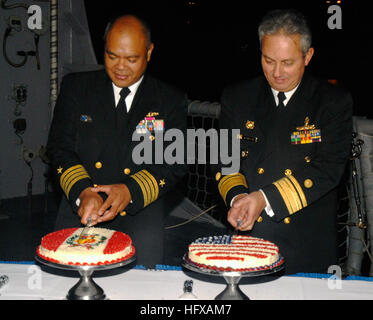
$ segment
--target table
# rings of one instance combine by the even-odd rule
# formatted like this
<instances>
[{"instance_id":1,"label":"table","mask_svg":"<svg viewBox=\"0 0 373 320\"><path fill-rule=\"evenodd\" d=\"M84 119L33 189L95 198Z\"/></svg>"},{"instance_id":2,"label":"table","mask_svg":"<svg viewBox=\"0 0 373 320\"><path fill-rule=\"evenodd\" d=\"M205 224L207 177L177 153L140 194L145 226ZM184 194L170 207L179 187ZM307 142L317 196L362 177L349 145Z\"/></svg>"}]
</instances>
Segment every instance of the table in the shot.
<instances>
[{"instance_id":1,"label":"table","mask_svg":"<svg viewBox=\"0 0 373 320\"><path fill-rule=\"evenodd\" d=\"M193 292L199 300L213 300L225 287L224 281L219 282L210 282L196 278L192 278L191 275L179 269L173 270L144 270L137 268L126 270L112 270L110 274L106 271L96 271L93 278L96 283L103 288L109 300L178 300L182 293L183 284L185 280L193 280ZM355 280L343 280L330 278L331 274L326 278L315 278L304 276L284 276L260 283L240 284L241 290L252 300L373 300L373 278L359 278ZM55 270L31 263L0 263L0 274L9 276L9 282L0 289L0 300L63 300L71 287L76 284L79 279L79 273L74 271Z\"/></svg>"}]
</instances>

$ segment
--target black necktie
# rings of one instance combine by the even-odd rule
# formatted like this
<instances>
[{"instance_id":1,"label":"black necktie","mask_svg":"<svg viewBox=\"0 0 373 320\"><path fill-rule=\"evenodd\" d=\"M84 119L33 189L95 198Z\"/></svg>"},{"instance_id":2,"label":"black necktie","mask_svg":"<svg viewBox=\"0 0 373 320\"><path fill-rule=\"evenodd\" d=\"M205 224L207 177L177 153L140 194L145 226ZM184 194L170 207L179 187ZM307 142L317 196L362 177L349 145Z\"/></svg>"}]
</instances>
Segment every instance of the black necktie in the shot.
<instances>
[{"instance_id":1,"label":"black necktie","mask_svg":"<svg viewBox=\"0 0 373 320\"><path fill-rule=\"evenodd\" d=\"M121 128L123 122L127 114L127 108L126 104L125 99L131 91L126 87L125 87L120 91L120 95L121 97L117 105L116 110L116 120L117 129Z\"/></svg>"},{"instance_id":2,"label":"black necktie","mask_svg":"<svg viewBox=\"0 0 373 320\"><path fill-rule=\"evenodd\" d=\"M277 96L279 100L278 107L278 108L282 108L286 106L284 104L283 102L286 98L285 94L283 93L285 92L278 92Z\"/></svg>"}]
</instances>

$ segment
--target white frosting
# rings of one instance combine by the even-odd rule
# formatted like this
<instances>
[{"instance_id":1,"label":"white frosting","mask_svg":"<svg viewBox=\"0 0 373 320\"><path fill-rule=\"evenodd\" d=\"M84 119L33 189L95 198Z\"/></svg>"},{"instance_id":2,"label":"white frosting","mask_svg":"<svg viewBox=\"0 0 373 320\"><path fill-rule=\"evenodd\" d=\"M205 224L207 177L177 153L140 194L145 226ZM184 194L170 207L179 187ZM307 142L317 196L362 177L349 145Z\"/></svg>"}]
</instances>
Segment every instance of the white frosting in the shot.
<instances>
[{"instance_id":1,"label":"white frosting","mask_svg":"<svg viewBox=\"0 0 373 320\"><path fill-rule=\"evenodd\" d=\"M104 251L108 243L108 242L115 232L116 231L102 228L95 228L93 227L88 229L86 236L81 243L77 243L83 228L79 228L68 237L65 240L55 251L46 249L40 244L39 251L40 255L50 259L56 260L62 264L81 264L85 263L90 264L95 264L109 262L124 258L133 250L131 245L119 252L111 254L104 254Z\"/></svg>"},{"instance_id":2,"label":"white frosting","mask_svg":"<svg viewBox=\"0 0 373 320\"><path fill-rule=\"evenodd\" d=\"M221 236L217 237L212 237L200 238L189 245L189 250L188 257L192 262L210 267L234 269L245 269L258 268L271 265L279 260L279 251L276 245L268 241L262 239L249 236Z\"/></svg>"}]
</instances>

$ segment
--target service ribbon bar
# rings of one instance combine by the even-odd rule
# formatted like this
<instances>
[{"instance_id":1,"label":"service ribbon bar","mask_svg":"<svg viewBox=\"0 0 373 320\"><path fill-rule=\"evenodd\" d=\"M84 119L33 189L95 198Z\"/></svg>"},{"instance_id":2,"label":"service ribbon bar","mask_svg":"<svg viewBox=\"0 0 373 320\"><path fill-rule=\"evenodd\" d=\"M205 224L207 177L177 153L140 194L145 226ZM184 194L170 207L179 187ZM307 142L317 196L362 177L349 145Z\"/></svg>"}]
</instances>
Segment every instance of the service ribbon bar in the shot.
<instances>
[{"instance_id":1,"label":"service ribbon bar","mask_svg":"<svg viewBox=\"0 0 373 320\"><path fill-rule=\"evenodd\" d=\"M284 177L277 181L273 183L278 190L288 210L289 214L292 214L302 209L307 206L307 203L305 195L300 185L294 176L291 175Z\"/></svg>"},{"instance_id":2,"label":"service ribbon bar","mask_svg":"<svg viewBox=\"0 0 373 320\"><path fill-rule=\"evenodd\" d=\"M240 173L237 173L229 175L223 177L220 181L218 185L218 188L219 192L226 203L226 198L228 193L233 187L242 185L243 186L248 187L246 181L245 177Z\"/></svg>"},{"instance_id":3,"label":"service ribbon bar","mask_svg":"<svg viewBox=\"0 0 373 320\"><path fill-rule=\"evenodd\" d=\"M131 176L138 184L140 187L142 191L144 200L144 207L148 206L151 203L158 199L159 193L159 188L156 180L153 175L152 175L146 170L142 170Z\"/></svg>"},{"instance_id":4,"label":"service ribbon bar","mask_svg":"<svg viewBox=\"0 0 373 320\"><path fill-rule=\"evenodd\" d=\"M69 168L61 175L60 180L60 185L68 199L69 198L69 194L71 189L75 183L76 183L80 180L87 178L90 179L90 177L83 166L81 165L76 165Z\"/></svg>"}]
</instances>

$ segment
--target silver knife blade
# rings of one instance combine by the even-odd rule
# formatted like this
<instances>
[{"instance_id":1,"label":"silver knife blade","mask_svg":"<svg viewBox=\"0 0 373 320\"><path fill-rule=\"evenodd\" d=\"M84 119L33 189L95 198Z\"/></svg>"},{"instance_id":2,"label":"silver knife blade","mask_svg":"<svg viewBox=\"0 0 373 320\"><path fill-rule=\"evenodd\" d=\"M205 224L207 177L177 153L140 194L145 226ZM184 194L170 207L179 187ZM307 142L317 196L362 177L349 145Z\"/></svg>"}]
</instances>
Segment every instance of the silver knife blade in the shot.
<instances>
[{"instance_id":1,"label":"silver knife blade","mask_svg":"<svg viewBox=\"0 0 373 320\"><path fill-rule=\"evenodd\" d=\"M79 238L78 238L77 242L80 244L82 240L82 238L86 233L91 225L92 221L91 215L87 220L87 222L86 226L85 226L80 234Z\"/></svg>"}]
</instances>

